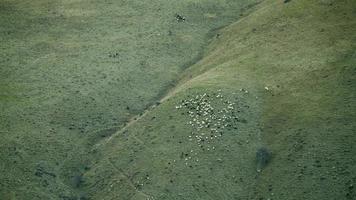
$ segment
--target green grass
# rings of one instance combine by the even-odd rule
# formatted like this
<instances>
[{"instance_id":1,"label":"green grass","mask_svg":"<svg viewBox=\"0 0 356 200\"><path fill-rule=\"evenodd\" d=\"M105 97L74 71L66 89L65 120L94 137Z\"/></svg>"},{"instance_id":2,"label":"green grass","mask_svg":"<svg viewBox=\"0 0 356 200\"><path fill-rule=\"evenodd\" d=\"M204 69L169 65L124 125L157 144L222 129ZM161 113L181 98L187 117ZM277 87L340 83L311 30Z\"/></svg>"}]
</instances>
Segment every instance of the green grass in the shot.
<instances>
[{"instance_id":1,"label":"green grass","mask_svg":"<svg viewBox=\"0 0 356 200\"><path fill-rule=\"evenodd\" d=\"M97 141L119 129L134 116L142 112L157 101L178 79L179 74L186 68L199 59L208 39L215 29L229 24L239 18L249 5L256 4L254 0L238 1L214 1L210 0L196 1L157 1L148 3L140 1L70 1L50 2L39 0L28 2L9 0L0 2L0 69L1 151L0 196L9 199L62 199L78 196L81 189L73 188L72 178L85 170L90 160L96 160L88 152ZM34 175L39 168L56 175L55 177L48 175L38 176ZM176 12L183 15L188 19L183 23L178 23L175 18Z\"/></svg>"},{"instance_id":2,"label":"green grass","mask_svg":"<svg viewBox=\"0 0 356 200\"><path fill-rule=\"evenodd\" d=\"M0 75L1 85L0 197L4 199L75 199L81 196L93 199L188 199L351 199L356 195L355 158L355 84L356 4L351 0L334 1L330 0L309 1L305 0L293 0L288 3L282 1L268 0L256 5L256 1L187 1L159 1L148 3L141 1L98 2L64 1L60 3L4 1L0 3L1 47ZM210 143L203 143L201 148L188 136L197 132L187 123L191 120L185 108L175 109L184 101L205 93L210 95L209 102L218 110L224 106L216 94L222 93L224 101L235 102L234 112L226 115L240 118L222 131L223 135ZM272 160L260 174L256 172L255 153L259 147L267 147L272 153ZM187 22L177 23L173 17L177 12L186 16ZM149 107L162 98L161 104ZM108 56L118 53L117 57Z\"/></svg>"},{"instance_id":3,"label":"green grass","mask_svg":"<svg viewBox=\"0 0 356 200\"><path fill-rule=\"evenodd\" d=\"M120 132L107 144L102 146L101 162L95 164L95 169L86 173L88 191L96 198L110 198L120 194L131 197L148 195L155 199L335 199L352 199L354 191L350 185L354 184L355 177L349 176L355 172L352 145L355 141L353 134L355 115L354 85L355 73L354 38L355 26L353 10L356 6L350 1L340 2L336 5L330 5L323 2L293 1L287 4L274 1L266 1L248 16L220 31L220 37L213 40L202 60L187 70L177 88L171 92L168 99L137 122L130 126L124 134ZM196 148L188 139L191 129L186 123L189 117L174 108L180 101L202 93L212 94L220 89L231 100L242 108L239 116L247 122L238 124L236 130L225 130L222 138L215 143L216 150L212 152L199 152L199 162L186 166L185 161L180 155ZM256 171L255 152L260 146L265 146L272 151L272 161L259 175ZM108 180L95 184L100 178L108 174ZM247 89L249 93L240 92L241 88ZM150 177L149 181L145 180L146 175ZM130 184L137 184L136 188Z\"/></svg>"}]
</instances>

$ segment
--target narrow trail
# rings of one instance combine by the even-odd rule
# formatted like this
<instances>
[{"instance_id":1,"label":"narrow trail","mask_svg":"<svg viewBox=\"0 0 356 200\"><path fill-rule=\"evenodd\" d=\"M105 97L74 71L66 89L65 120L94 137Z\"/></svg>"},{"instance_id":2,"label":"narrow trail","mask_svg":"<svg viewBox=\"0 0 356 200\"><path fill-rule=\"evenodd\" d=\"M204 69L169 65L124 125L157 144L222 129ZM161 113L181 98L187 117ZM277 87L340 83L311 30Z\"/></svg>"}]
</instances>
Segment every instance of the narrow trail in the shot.
<instances>
[{"instance_id":1,"label":"narrow trail","mask_svg":"<svg viewBox=\"0 0 356 200\"><path fill-rule=\"evenodd\" d=\"M124 126L119 130L118 131L107 138L98 142L98 143L93 146L97 148L110 142L113 138L127 130L128 128L143 118L151 111L157 107L157 104L155 103L143 111L143 113L132 116ZM174 86L164 92L164 96L163 94L156 102L159 102L159 104L163 103L178 92L181 86L185 84L206 72L203 72L203 73L189 79L185 79L185 76L181 76L179 77ZM134 139L138 141L139 143L144 144L144 142L140 139L135 136L136 135L131 135ZM187 67L189 68L184 69L182 73L182 75L186 74L184 72L190 68L191 67ZM197 60L194 64L190 65L193 66L201 60ZM184 80L184 82L180 81Z\"/></svg>"},{"instance_id":2,"label":"narrow trail","mask_svg":"<svg viewBox=\"0 0 356 200\"><path fill-rule=\"evenodd\" d=\"M119 130L105 139L100 141L96 144L95 143L94 147L97 148L110 142L113 138L127 130L130 127L144 117L151 111L156 107L156 104L149 106L149 108L145 109L142 114L138 114L131 117L125 125ZM132 137L141 144L144 145L144 142L140 139L134 135L131 135L131 137ZM159 103L163 103L166 99L168 99L167 95L165 95L158 100ZM169 92L166 93L169 94ZM174 86L173 89L175 88Z\"/></svg>"},{"instance_id":3,"label":"narrow trail","mask_svg":"<svg viewBox=\"0 0 356 200\"><path fill-rule=\"evenodd\" d=\"M118 172L120 176L124 178L128 184L134 191L140 195L141 195L147 199L147 200L152 199L152 196L145 193L137 188L132 180L132 178L130 178L130 176L126 174L123 170L116 167L113 162L109 159L108 160L108 161L113 168ZM132 200L132 197L131 198Z\"/></svg>"}]
</instances>

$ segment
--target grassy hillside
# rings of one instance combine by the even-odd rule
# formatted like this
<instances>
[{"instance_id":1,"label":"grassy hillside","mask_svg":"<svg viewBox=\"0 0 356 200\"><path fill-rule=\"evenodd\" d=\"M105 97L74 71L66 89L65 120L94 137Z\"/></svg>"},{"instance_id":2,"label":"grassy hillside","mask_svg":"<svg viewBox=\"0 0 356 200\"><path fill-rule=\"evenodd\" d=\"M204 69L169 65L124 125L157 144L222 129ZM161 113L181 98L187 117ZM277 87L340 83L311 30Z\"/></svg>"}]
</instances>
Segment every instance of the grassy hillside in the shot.
<instances>
[{"instance_id":1,"label":"grassy hillside","mask_svg":"<svg viewBox=\"0 0 356 200\"><path fill-rule=\"evenodd\" d=\"M251 0L237 1L223 0L146 1L65 1L48 3L40 0L29 3L9 0L0 2L1 47L0 74L1 129L0 152L0 199L66 199L181 200L202 199L354 199L356 179L355 137L356 45L356 3L351 0L294 0L288 1L266 0L260 3ZM263 147L270 152L267 164L256 163L256 152ZM186 21L176 21L175 13L186 17Z\"/></svg>"},{"instance_id":2,"label":"grassy hillside","mask_svg":"<svg viewBox=\"0 0 356 200\"><path fill-rule=\"evenodd\" d=\"M351 1L307 1L300 0L286 3L278 1L265 1L252 13L233 24L219 31L219 37L212 40L208 50L200 61L185 71L181 82L163 101L160 105L147 112L144 116L96 146L94 151L100 158L85 175L84 189L96 199L353 199L355 195L355 150L352 145L356 143L355 130L355 48L355 3ZM256 151L263 146L271 152L271 161L258 173L256 169ZM205 116L196 113L211 107L216 111ZM223 111L231 102L233 107L232 111ZM223 121L222 125L216 133L216 124ZM201 124L210 125L199 128Z\"/></svg>"},{"instance_id":3,"label":"grassy hillside","mask_svg":"<svg viewBox=\"0 0 356 200\"><path fill-rule=\"evenodd\" d=\"M0 5L0 144L0 199L68 199L79 195L76 188L80 181L82 171L88 168L88 152L96 142L120 129L132 117L142 112L173 86L180 73L198 59L208 39L215 29L229 24L235 21L257 2L253 0L234 1L230 0L197 0L171 1L161 0L145 2L139 0L127 1L82 1L78 0L50 1L37 0L33 1L1 0ZM176 19L176 13L184 16L187 20L179 22Z\"/></svg>"}]
</instances>

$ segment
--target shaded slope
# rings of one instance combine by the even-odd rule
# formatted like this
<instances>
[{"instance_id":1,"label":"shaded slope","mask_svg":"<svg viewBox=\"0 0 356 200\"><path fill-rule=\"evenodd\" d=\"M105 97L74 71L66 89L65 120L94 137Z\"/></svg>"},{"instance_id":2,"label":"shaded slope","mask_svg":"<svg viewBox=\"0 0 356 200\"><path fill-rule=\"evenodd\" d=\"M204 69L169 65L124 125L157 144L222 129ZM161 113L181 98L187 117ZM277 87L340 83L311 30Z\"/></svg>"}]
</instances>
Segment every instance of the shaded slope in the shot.
<instances>
[{"instance_id":1,"label":"shaded slope","mask_svg":"<svg viewBox=\"0 0 356 200\"><path fill-rule=\"evenodd\" d=\"M351 1L314 1L301 0L285 3L278 1L267 1L261 4L255 12L221 31L220 36L213 41L203 59L187 70L182 82L169 96L165 101L125 130L118 133L104 145L94 148L93 154L97 154L99 159L85 175L85 189L96 199L286 199L352 199L355 194L355 149L351 146L356 143L355 130L355 48L355 3ZM193 110L186 109L185 102L205 94L209 94L208 103L219 110L225 100L236 104L233 112L225 115L238 117L222 130L222 136L217 139L197 143L188 136L202 134L190 125L191 120L189 111L200 109L193 106ZM272 160L260 173L256 173L255 151L265 145L272 153ZM223 102L219 98L223 95Z\"/></svg>"}]
</instances>

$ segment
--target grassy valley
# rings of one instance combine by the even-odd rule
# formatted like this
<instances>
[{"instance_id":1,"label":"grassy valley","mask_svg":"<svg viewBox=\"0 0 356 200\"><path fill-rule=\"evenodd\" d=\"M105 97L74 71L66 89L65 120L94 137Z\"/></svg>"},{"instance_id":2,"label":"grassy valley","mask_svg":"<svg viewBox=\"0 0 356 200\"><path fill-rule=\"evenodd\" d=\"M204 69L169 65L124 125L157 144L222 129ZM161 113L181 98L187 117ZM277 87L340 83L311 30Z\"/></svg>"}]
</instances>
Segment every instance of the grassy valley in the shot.
<instances>
[{"instance_id":1,"label":"grassy valley","mask_svg":"<svg viewBox=\"0 0 356 200\"><path fill-rule=\"evenodd\" d=\"M300 0L282 1L270 0L258 1L254 0L232 1L228 0L140 1L75 1L47 2L40 0L29 2L7 0L0 3L0 79L0 150L0 199L121 199L125 200L222 199L354 199L356 178L355 137L356 45L356 3L351 0L322 0L314 1Z\"/></svg>"}]
</instances>

